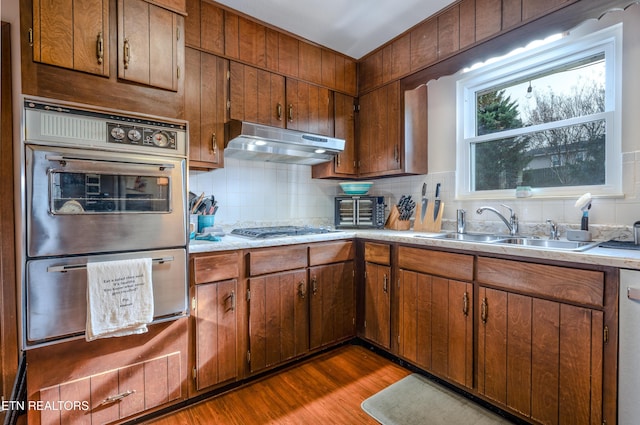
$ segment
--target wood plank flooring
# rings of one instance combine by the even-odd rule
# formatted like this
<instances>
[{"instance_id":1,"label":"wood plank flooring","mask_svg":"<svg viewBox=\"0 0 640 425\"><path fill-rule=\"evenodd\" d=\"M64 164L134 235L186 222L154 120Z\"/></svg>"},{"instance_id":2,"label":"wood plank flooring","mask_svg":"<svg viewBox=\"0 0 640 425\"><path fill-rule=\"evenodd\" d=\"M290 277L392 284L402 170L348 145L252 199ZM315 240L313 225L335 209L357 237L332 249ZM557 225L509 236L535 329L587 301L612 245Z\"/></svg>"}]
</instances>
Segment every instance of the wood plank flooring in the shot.
<instances>
[{"instance_id":1,"label":"wood plank flooring","mask_svg":"<svg viewBox=\"0 0 640 425\"><path fill-rule=\"evenodd\" d=\"M241 425L264 424L309 424L313 423L334 424L378 424L362 410L360 404L368 397L408 375L409 371L361 346L346 345L259 381L146 423L152 425L236 424Z\"/></svg>"}]
</instances>

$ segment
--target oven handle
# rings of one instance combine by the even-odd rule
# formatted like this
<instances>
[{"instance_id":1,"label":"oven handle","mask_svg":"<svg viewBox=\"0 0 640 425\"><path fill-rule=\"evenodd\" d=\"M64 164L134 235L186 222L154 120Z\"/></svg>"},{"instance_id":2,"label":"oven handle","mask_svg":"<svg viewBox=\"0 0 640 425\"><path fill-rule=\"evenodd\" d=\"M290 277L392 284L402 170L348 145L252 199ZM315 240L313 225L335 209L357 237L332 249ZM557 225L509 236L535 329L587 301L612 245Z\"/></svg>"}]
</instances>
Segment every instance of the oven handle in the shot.
<instances>
[{"instance_id":1,"label":"oven handle","mask_svg":"<svg viewBox=\"0 0 640 425\"><path fill-rule=\"evenodd\" d=\"M59 162L63 165L67 162L75 161L80 162L101 162L114 163L133 164L147 166L157 166L162 170L175 168L174 164L150 163L142 163L134 161L118 160L97 159L93 158L89 158L73 157L58 155L45 155L46 160L51 161L55 161Z\"/></svg>"},{"instance_id":2,"label":"oven handle","mask_svg":"<svg viewBox=\"0 0 640 425\"><path fill-rule=\"evenodd\" d=\"M47 272L65 272L69 271L86 269L86 264L80 264L76 265L52 266L47 267ZM175 257L171 256L169 257L153 258L151 262L161 264L163 263L173 261Z\"/></svg>"}]
</instances>

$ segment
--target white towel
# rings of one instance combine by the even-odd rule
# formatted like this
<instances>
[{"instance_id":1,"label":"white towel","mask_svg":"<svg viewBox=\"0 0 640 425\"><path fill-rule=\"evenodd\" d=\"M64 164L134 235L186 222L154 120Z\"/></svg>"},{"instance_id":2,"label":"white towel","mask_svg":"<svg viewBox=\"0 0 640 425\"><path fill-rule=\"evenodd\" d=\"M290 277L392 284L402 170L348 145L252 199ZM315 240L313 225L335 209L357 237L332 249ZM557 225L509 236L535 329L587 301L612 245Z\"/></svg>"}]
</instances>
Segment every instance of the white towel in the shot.
<instances>
[{"instance_id":1,"label":"white towel","mask_svg":"<svg viewBox=\"0 0 640 425\"><path fill-rule=\"evenodd\" d=\"M99 338L121 336L147 332L146 325L153 320L154 310L152 275L152 260L148 258L127 260L87 263L87 315L85 339L89 341Z\"/></svg>"}]
</instances>

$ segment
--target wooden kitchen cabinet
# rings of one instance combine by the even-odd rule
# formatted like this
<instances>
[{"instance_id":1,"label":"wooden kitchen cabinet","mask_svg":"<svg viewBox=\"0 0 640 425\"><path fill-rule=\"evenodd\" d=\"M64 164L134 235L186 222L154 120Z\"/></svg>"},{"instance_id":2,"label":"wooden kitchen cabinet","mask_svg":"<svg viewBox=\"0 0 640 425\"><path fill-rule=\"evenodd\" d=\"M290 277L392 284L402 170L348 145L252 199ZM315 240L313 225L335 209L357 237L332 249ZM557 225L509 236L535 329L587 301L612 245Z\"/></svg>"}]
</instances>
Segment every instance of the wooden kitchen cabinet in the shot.
<instances>
[{"instance_id":1,"label":"wooden kitchen cabinet","mask_svg":"<svg viewBox=\"0 0 640 425\"><path fill-rule=\"evenodd\" d=\"M477 280L479 284L477 384L479 393L502 406L540 423L563 424L603 423L603 380L604 376L603 359L608 330L604 320L604 276L602 272L479 257L477 261Z\"/></svg>"},{"instance_id":2,"label":"wooden kitchen cabinet","mask_svg":"<svg viewBox=\"0 0 640 425\"><path fill-rule=\"evenodd\" d=\"M176 13L142 0L118 0L118 75L120 79L177 92L178 88L180 50L184 50L184 38L181 34L184 28L184 17Z\"/></svg>"},{"instance_id":3,"label":"wooden kitchen cabinet","mask_svg":"<svg viewBox=\"0 0 640 425\"><path fill-rule=\"evenodd\" d=\"M334 94L334 137L345 140L345 147L344 151L337 154L333 160L318 164L312 166L312 178L319 178L346 177L352 177L357 174L355 128L355 98L336 92Z\"/></svg>"},{"instance_id":4,"label":"wooden kitchen cabinet","mask_svg":"<svg viewBox=\"0 0 640 425\"><path fill-rule=\"evenodd\" d=\"M198 48L204 51L218 55L224 55L225 51L225 41L224 10L206 0L188 0L186 4L187 10L187 15L185 18L185 42L186 46Z\"/></svg>"},{"instance_id":5,"label":"wooden kitchen cabinet","mask_svg":"<svg viewBox=\"0 0 640 425\"><path fill-rule=\"evenodd\" d=\"M462 254L448 253L401 246L398 252L398 265L399 269L398 288L399 307L398 312L398 355L406 359L430 372L468 388L473 388L473 256Z\"/></svg>"},{"instance_id":6,"label":"wooden kitchen cabinet","mask_svg":"<svg viewBox=\"0 0 640 425\"><path fill-rule=\"evenodd\" d=\"M229 117L234 120L245 121L282 128L286 127L285 80L283 76L267 71L236 62L230 61L230 89Z\"/></svg>"},{"instance_id":7,"label":"wooden kitchen cabinet","mask_svg":"<svg viewBox=\"0 0 640 425\"><path fill-rule=\"evenodd\" d=\"M364 338L388 350L391 346L391 316L390 312L391 298L391 262L390 245L367 242L364 246L365 257L364 268Z\"/></svg>"},{"instance_id":8,"label":"wooden kitchen cabinet","mask_svg":"<svg viewBox=\"0 0 640 425\"><path fill-rule=\"evenodd\" d=\"M286 83L286 127L290 129L329 136L334 136L334 130L333 92L326 88L322 87L299 80L287 78Z\"/></svg>"},{"instance_id":9,"label":"wooden kitchen cabinet","mask_svg":"<svg viewBox=\"0 0 640 425\"><path fill-rule=\"evenodd\" d=\"M224 166L224 126L226 119L226 100L228 96L227 73L229 65L227 60L195 49L187 48L185 55L185 118L189 123L189 166L193 169L209 169L220 168Z\"/></svg>"},{"instance_id":10,"label":"wooden kitchen cabinet","mask_svg":"<svg viewBox=\"0 0 640 425\"><path fill-rule=\"evenodd\" d=\"M66 0L53 2L41 0L33 0L33 18L32 37L33 61L103 76L109 76L109 43L110 39L109 22L109 0Z\"/></svg>"},{"instance_id":11,"label":"wooden kitchen cabinet","mask_svg":"<svg viewBox=\"0 0 640 425\"><path fill-rule=\"evenodd\" d=\"M310 292L309 299L310 307L309 311L310 335L309 341L311 350L327 346L351 338L355 336L355 292L354 245L350 240L312 245L309 249L309 272Z\"/></svg>"},{"instance_id":12,"label":"wooden kitchen cabinet","mask_svg":"<svg viewBox=\"0 0 640 425\"><path fill-rule=\"evenodd\" d=\"M236 252L200 255L192 259L193 291L192 312L195 334L195 362L192 375L195 381L195 391L201 391L237 379L239 370L237 362L238 354L238 282L240 267L240 254Z\"/></svg>"},{"instance_id":13,"label":"wooden kitchen cabinet","mask_svg":"<svg viewBox=\"0 0 640 425\"><path fill-rule=\"evenodd\" d=\"M255 373L283 363L306 354L309 350L309 313L307 271L308 257L306 245L295 245L291 246L253 250L248 253L248 270L250 278L248 279L249 331L249 350L247 354L247 360L250 365L250 373Z\"/></svg>"}]
</instances>

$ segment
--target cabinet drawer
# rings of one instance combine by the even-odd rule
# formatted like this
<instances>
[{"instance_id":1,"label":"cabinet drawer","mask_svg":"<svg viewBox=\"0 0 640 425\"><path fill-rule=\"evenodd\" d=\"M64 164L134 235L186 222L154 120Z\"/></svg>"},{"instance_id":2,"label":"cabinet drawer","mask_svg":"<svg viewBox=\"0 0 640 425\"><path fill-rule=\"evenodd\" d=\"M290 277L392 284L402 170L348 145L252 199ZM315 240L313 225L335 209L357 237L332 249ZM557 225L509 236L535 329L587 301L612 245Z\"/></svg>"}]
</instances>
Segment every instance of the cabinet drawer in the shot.
<instances>
[{"instance_id":1,"label":"cabinet drawer","mask_svg":"<svg viewBox=\"0 0 640 425\"><path fill-rule=\"evenodd\" d=\"M380 244L376 243L366 242L364 246L365 256L365 261L368 262L385 265L390 265L390 246L385 244Z\"/></svg>"},{"instance_id":2,"label":"cabinet drawer","mask_svg":"<svg viewBox=\"0 0 640 425\"><path fill-rule=\"evenodd\" d=\"M477 283L491 285L509 290L521 291L533 295L598 307L604 307L604 272L576 269L565 267L536 264L517 261L504 260L491 258L479 257L477 261Z\"/></svg>"},{"instance_id":3,"label":"cabinet drawer","mask_svg":"<svg viewBox=\"0 0 640 425\"><path fill-rule=\"evenodd\" d=\"M307 245L296 245L296 246L250 251L248 255L249 275L253 276L276 272L303 268L307 267Z\"/></svg>"},{"instance_id":4,"label":"cabinet drawer","mask_svg":"<svg viewBox=\"0 0 640 425\"><path fill-rule=\"evenodd\" d=\"M354 258L353 241L338 241L340 242L316 244L309 247L309 265L312 266L346 261Z\"/></svg>"},{"instance_id":5,"label":"cabinet drawer","mask_svg":"<svg viewBox=\"0 0 640 425\"><path fill-rule=\"evenodd\" d=\"M62 405L68 408L48 410L43 408L40 415L40 423L44 425L80 423L87 420L88 415L90 423L107 423L131 416L181 398L180 353L177 352L113 370L41 389L39 393L40 402L54 406ZM70 408L70 400L81 404Z\"/></svg>"},{"instance_id":6,"label":"cabinet drawer","mask_svg":"<svg viewBox=\"0 0 640 425\"><path fill-rule=\"evenodd\" d=\"M239 252L230 252L228 253L202 256L198 256L193 259L193 278L195 284L205 283L231 279L239 277Z\"/></svg>"},{"instance_id":7,"label":"cabinet drawer","mask_svg":"<svg viewBox=\"0 0 640 425\"><path fill-rule=\"evenodd\" d=\"M471 255L433 251L418 248L414 248L401 246L398 252L398 263L400 268L458 280L472 281L473 277L473 256Z\"/></svg>"}]
</instances>

